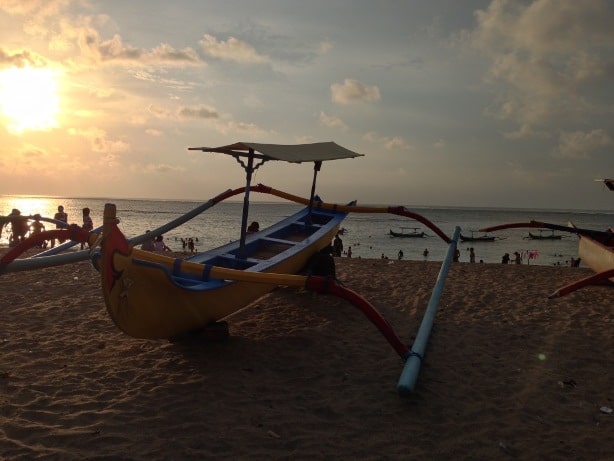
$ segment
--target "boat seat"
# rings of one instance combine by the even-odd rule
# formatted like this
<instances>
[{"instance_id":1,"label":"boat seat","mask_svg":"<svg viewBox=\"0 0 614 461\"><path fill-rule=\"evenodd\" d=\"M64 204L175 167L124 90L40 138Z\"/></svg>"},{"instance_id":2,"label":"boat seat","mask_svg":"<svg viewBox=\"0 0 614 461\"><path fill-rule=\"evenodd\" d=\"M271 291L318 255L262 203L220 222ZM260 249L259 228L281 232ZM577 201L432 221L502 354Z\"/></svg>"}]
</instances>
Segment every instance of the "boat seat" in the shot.
<instances>
[{"instance_id":1,"label":"boat seat","mask_svg":"<svg viewBox=\"0 0 614 461\"><path fill-rule=\"evenodd\" d=\"M226 253L217 256L218 259L226 260L234 264L239 263L246 266L246 267L250 267L261 262L260 260L252 258L239 258L231 253Z\"/></svg>"},{"instance_id":2,"label":"boat seat","mask_svg":"<svg viewBox=\"0 0 614 461\"><path fill-rule=\"evenodd\" d=\"M277 238L269 237L265 237L260 240L267 242L274 243L279 243L293 246L298 242Z\"/></svg>"}]
</instances>

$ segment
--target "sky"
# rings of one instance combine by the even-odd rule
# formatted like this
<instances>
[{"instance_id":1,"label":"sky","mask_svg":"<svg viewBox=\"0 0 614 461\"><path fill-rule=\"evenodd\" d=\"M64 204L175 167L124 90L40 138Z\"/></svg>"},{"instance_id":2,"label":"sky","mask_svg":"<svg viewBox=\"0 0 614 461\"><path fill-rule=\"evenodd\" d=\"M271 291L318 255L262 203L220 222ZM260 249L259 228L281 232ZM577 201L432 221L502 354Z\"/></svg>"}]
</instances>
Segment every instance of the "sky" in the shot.
<instances>
[{"instance_id":1,"label":"sky","mask_svg":"<svg viewBox=\"0 0 614 461\"><path fill-rule=\"evenodd\" d=\"M333 141L365 157L325 162L318 177L318 192L325 201L343 203L356 199L361 204L614 210L614 196L594 179L614 177L614 4L613 0L379 0L177 0L0 0L0 194L119 198L208 199L225 190L242 186L246 176L237 161L225 155L188 151L187 147L217 147L240 141L285 144ZM269 162L259 168L252 181L308 197L313 165Z\"/></svg>"}]
</instances>

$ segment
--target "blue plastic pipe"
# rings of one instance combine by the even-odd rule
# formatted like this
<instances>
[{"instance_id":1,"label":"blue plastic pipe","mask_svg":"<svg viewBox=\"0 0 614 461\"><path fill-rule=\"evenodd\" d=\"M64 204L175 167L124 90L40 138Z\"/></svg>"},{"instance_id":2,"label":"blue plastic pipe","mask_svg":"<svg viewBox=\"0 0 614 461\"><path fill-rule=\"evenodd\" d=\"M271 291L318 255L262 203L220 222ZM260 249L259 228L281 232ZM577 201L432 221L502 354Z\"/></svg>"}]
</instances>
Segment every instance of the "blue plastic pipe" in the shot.
<instances>
[{"instance_id":1,"label":"blue plastic pipe","mask_svg":"<svg viewBox=\"0 0 614 461\"><path fill-rule=\"evenodd\" d=\"M397 390L400 396L405 397L414 392L418 376L436 313L438 306L444 287L446 278L456 250L460 232L460 227L456 226L447 254L443 262L426 310L414 342L405 364L397 385Z\"/></svg>"}]
</instances>

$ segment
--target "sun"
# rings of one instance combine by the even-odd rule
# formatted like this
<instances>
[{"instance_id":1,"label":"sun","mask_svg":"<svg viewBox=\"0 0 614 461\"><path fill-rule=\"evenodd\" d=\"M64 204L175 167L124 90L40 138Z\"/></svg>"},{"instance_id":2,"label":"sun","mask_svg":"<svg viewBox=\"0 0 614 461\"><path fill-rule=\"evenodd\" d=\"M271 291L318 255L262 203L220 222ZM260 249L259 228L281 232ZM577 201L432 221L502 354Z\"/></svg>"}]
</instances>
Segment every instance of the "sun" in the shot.
<instances>
[{"instance_id":1,"label":"sun","mask_svg":"<svg viewBox=\"0 0 614 461\"><path fill-rule=\"evenodd\" d=\"M58 80L59 75L57 71L45 68L35 68L26 67L6 69L0 72L0 109L7 121L7 128L14 133L21 133L26 130L37 131L50 129L58 126L56 118L59 113Z\"/></svg>"}]
</instances>

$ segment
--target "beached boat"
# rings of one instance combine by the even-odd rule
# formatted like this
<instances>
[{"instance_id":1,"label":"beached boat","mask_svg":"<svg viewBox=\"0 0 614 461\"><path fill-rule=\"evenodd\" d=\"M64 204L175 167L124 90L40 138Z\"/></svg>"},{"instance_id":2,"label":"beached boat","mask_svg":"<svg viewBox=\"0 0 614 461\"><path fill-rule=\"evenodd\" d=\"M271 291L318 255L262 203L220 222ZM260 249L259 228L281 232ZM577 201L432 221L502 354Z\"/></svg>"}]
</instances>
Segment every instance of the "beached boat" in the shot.
<instances>
[{"instance_id":1,"label":"beached boat","mask_svg":"<svg viewBox=\"0 0 614 461\"><path fill-rule=\"evenodd\" d=\"M100 271L105 302L110 316L121 330L136 338L174 338L200 329L230 315L276 287L279 283L270 284L215 277L210 272L212 267L252 273L252 279L262 279L263 273L296 274L305 268L312 257L321 250L329 247L347 213L341 211L317 209L319 200L315 193L316 177L323 161L357 157L360 155L333 143L287 146L246 143L237 143L217 148L191 148L205 152L215 152L233 156L246 170L246 186L244 190L244 204L239 239L221 247L194 256L185 260L163 257L149 252L135 251L117 227L114 206L109 204L105 209L101 249ZM314 161L314 177L309 203L306 208L270 227L253 233L248 233L250 184L253 171L264 163L273 160L298 163Z\"/></svg>"},{"instance_id":2,"label":"beached boat","mask_svg":"<svg viewBox=\"0 0 614 461\"><path fill-rule=\"evenodd\" d=\"M488 232L492 232L505 229L520 228L542 228L576 234L579 238L579 248L578 252L579 260L596 272L595 274L558 289L550 297L552 298L565 295L586 286L610 280L614 283L614 229L603 231L579 228L571 223L567 226L536 221L510 223L489 227L481 230Z\"/></svg>"},{"instance_id":3,"label":"beached boat","mask_svg":"<svg viewBox=\"0 0 614 461\"><path fill-rule=\"evenodd\" d=\"M400 232L393 231L392 229L389 230L389 234L391 237L406 238L422 238L426 236L426 233L423 231L418 231L419 228L411 227L402 227ZM411 231L407 231L408 228Z\"/></svg>"},{"instance_id":4,"label":"beached boat","mask_svg":"<svg viewBox=\"0 0 614 461\"><path fill-rule=\"evenodd\" d=\"M350 212L373 213L391 213L420 221L449 243L449 237L427 219L402 207L358 207L354 202L344 205L323 203L315 194L316 178L323 161L356 157L360 155L333 143L320 143L305 145L282 145L238 143L216 148L200 147L191 149L233 156L246 171L246 187L224 192L196 210L201 211L235 195L244 194L244 204L238 239L226 245L194 256L184 260L136 249L136 244L168 230L166 226L129 241L118 228L115 207L110 203L105 209L102 233L86 232L74 225L67 230L47 231L38 236L38 240L70 234L72 241L86 241L95 248L100 243L100 252L94 252L93 261L100 272L102 288L108 313L121 330L136 338L175 338L201 329L239 310L279 285L298 285L320 289L331 289L320 278L295 275L309 268L309 264L326 252L346 215ZM264 163L272 160L300 163L314 162L314 174L310 197L305 199L261 185L251 186L252 173ZM250 192L268 193L306 205L304 209L272 226L254 233L247 233ZM65 261L61 255L15 261L16 256L28 245L36 244L35 239L29 239L0 259L0 272L23 270L73 262L74 258ZM401 348L390 331L379 326L398 353ZM379 318L371 305L366 310L371 320ZM186 220L175 220L177 225ZM189 213L192 218L197 211Z\"/></svg>"},{"instance_id":5,"label":"beached boat","mask_svg":"<svg viewBox=\"0 0 614 461\"><path fill-rule=\"evenodd\" d=\"M118 327L127 334L139 338L173 338L202 328L235 312L287 280L282 276L277 277L273 284L235 280L230 278L239 274L224 274L221 278L211 273L212 267L250 273L253 279L264 279L261 274L273 272L279 275L299 273L306 266L313 255L329 245L346 213L304 209L272 226L248 236L242 246L240 240L184 260L171 258L148 252L133 249L118 228L113 205L109 204L105 209L100 269L104 296L109 314Z\"/></svg>"},{"instance_id":6,"label":"beached boat","mask_svg":"<svg viewBox=\"0 0 614 461\"><path fill-rule=\"evenodd\" d=\"M551 298L563 296L586 286L604 282L614 282L614 229L611 228L605 231L601 231L579 228L572 223L566 226L535 221L501 224L483 229L486 233L504 229L521 228L545 228L554 231L561 231L575 234L579 237L578 259L574 265L578 265L581 261L596 273L579 280L558 289L550 295Z\"/></svg>"},{"instance_id":7,"label":"beached boat","mask_svg":"<svg viewBox=\"0 0 614 461\"><path fill-rule=\"evenodd\" d=\"M579 234L579 243L578 254L580 259L593 270L598 273L614 269L614 232L609 232L606 234L593 235L587 234L585 235Z\"/></svg>"},{"instance_id":8,"label":"beached boat","mask_svg":"<svg viewBox=\"0 0 614 461\"><path fill-rule=\"evenodd\" d=\"M405 363L397 388L400 395L407 396L413 391L436 309L458 240L460 228L456 227L453 237L449 237L428 219L401 206L381 207L361 207L354 202L344 205L323 202L315 193L316 177L323 161L360 156L331 142L306 145L279 145L248 143L236 143L218 148L199 147L190 149L225 154L233 156L246 172L246 187L225 191L182 216L152 231L128 240L119 229L115 204L106 204L104 212L102 230L87 231L74 224L67 228L44 231L24 240L0 258L0 274L68 264L90 258L100 274L101 285L107 311L114 322L122 331L137 338L174 340L207 337L212 330L216 337L228 335L227 323L219 322L278 286L293 286L341 297L358 309L372 322ZM428 228L450 245L414 344L409 346L401 340L385 319L365 298L338 282L334 273L334 263L330 254L332 240L348 212L367 213L387 213L414 219ZM138 249L134 246L178 226L218 203L241 193L245 195L239 240L184 260ZM296 163L314 162L314 176L309 200L260 184L251 187L252 174L260 166L271 159ZM304 209L266 229L248 232L249 192L266 193L305 205ZM68 245L87 241L91 250L56 255L64 246L42 252L30 258L17 259L24 251L50 238L69 239Z\"/></svg>"},{"instance_id":9,"label":"beached boat","mask_svg":"<svg viewBox=\"0 0 614 461\"><path fill-rule=\"evenodd\" d=\"M610 228L603 232L582 229L578 229L573 223L569 223L569 227L574 229L579 238L578 254L579 260L595 271L595 275L574 282L556 291L552 296L561 296L581 288L588 285L604 282L614 282L614 228ZM610 179L599 179L595 181L603 182L609 190L614 191L614 180Z\"/></svg>"}]
</instances>

